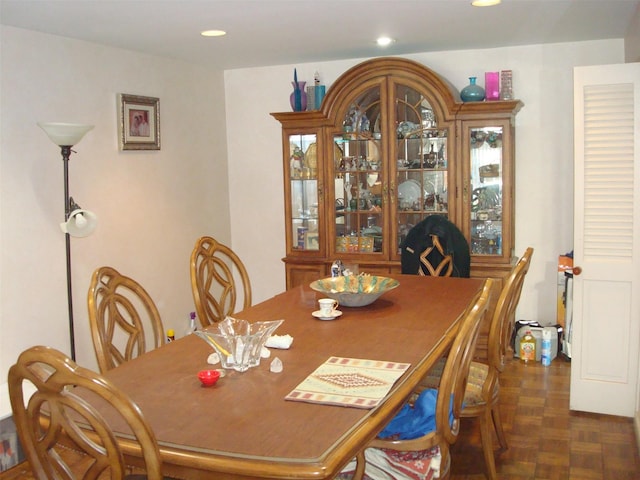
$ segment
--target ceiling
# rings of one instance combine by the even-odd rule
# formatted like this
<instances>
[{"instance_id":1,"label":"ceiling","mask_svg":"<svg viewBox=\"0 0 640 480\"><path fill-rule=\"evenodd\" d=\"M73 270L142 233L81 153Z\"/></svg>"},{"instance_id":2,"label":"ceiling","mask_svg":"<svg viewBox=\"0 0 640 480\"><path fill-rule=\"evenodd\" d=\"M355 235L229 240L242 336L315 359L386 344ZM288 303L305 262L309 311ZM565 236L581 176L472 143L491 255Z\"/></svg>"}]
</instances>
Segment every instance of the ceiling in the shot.
<instances>
[{"instance_id":1,"label":"ceiling","mask_svg":"<svg viewBox=\"0 0 640 480\"><path fill-rule=\"evenodd\" d=\"M0 23L8 25L171 58L228 69L426 52L619 38L623 38L640 2L633 0L504 0L499 6L483 8L472 7L469 0L111 0L0 0ZM390 36L397 41L385 49L375 46L375 38L382 34ZM224 37L204 38L198 32L207 29L223 29L229 33Z\"/></svg>"}]
</instances>

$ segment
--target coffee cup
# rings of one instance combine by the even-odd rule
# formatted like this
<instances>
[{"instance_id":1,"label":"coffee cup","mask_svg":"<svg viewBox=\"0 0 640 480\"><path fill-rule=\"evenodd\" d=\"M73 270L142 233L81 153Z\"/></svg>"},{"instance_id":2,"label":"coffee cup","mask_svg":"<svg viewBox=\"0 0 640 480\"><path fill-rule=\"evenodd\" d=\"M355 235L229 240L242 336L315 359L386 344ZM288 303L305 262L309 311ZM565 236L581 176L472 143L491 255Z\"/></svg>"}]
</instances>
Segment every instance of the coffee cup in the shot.
<instances>
[{"instance_id":1,"label":"coffee cup","mask_svg":"<svg viewBox=\"0 0 640 480\"><path fill-rule=\"evenodd\" d=\"M334 310L338 308L339 302L333 299L329 298L325 298L318 300L320 314L324 317L330 317L335 316Z\"/></svg>"}]
</instances>

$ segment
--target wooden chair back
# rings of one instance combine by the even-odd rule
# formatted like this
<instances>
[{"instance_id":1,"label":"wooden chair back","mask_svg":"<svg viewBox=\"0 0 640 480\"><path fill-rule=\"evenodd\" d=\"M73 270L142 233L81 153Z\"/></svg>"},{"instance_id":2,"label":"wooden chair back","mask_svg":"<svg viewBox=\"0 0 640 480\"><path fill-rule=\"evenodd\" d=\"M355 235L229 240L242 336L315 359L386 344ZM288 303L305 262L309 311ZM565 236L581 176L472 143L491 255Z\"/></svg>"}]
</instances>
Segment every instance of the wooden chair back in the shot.
<instances>
[{"instance_id":1,"label":"wooden chair back","mask_svg":"<svg viewBox=\"0 0 640 480\"><path fill-rule=\"evenodd\" d=\"M196 243L191 255L190 266L192 292L197 314L203 327L222 321L227 316L251 306L251 287L249 277L246 269L240 258L228 247L208 236L202 236ZM235 275L239 276L242 288L240 291Z\"/></svg>"},{"instance_id":2,"label":"wooden chair back","mask_svg":"<svg viewBox=\"0 0 640 480\"><path fill-rule=\"evenodd\" d=\"M486 279L482 290L478 295L476 299L464 312L459 329L447 357L437 394L435 418L436 430L416 439L406 440L396 440L376 439L370 442L369 447L391 449L404 452L409 451L426 451L436 446L440 448L441 460L441 475L447 475L450 461L449 454L449 446L457 440L465 390L479 332L479 327L486 313L489 302L494 280ZM358 465L355 478L363 474L364 454L358 454Z\"/></svg>"},{"instance_id":3,"label":"wooden chair back","mask_svg":"<svg viewBox=\"0 0 640 480\"><path fill-rule=\"evenodd\" d=\"M95 406L100 401L100 409L109 408L118 413L142 450L148 480L162 479L160 454L154 434L136 404L125 394L101 376L78 365L59 351L38 345L23 352L9 371L8 384L13 416L21 443L35 477L40 480L80 478L90 480L101 478L124 479L130 469L125 464L123 452L115 434ZM86 461L74 463L73 468L63 460L65 446L83 453ZM89 403L85 398L95 398L96 402ZM77 393L83 393L82 399Z\"/></svg>"},{"instance_id":4,"label":"wooden chair back","mask_svg":"<svg viewBox=\"0 0 640 480\"><path fill-rule=\"evenodd\" d=\"M497 301L494 312L489 331L488 344L488 365L500 372L504 370L507 351L513 331L514 326L513 321L515 310L519 302L525 277L529 269L534 249L529 246L523 255L518 261L505 281Z\"/></svg>"},{"instance_id":5,"label":"wooden chair back","mask_svg":"<svg viewBox=\"0 0 640 480\"><path fill-rule=\"evenodd\" d=\"M474 304L470 305L464 315L464 320L460 327L446 361L438 392L436 412L436 424L447 444L452 444L456 441L459 430L459 420L463 405L463 401L471 363L473 359L480 326L487 310L493 285L493 279L486 279L481 293ZM454 421L450 423L451 399L453 399L452 412Z\"/></svg>"},{"instance_id":6,"label":"wooden chair back","mask_svg":"<svg viewBox=\"0 0 640 480\"><path fill-rule=\"evenodd\" d=\"M100 372L103 373L146 352L148 342L153 342L153 349L165 344L165 334L160 315L153 300L147 292L138 282L120 273L112 267L105 266L98 269L93 273L88 294L88 311L92 338Z\"/></svg>"}]
</instances>

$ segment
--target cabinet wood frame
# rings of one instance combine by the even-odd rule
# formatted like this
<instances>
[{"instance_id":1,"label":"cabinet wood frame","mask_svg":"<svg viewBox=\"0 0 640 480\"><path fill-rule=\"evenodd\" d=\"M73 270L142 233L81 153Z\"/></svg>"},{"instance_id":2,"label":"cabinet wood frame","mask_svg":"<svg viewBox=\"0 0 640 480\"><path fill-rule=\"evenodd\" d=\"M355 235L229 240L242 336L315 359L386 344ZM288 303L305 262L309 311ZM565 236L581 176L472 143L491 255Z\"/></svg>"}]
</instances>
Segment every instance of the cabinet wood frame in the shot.
<instances>
[{"instance_id":1,"label":"cabinet wood frame","mask_svg":"<svg viewBox=\"0 0 640 480\"><path fill-rule=\"evenodd\" d=\"M286 287L290 288L329 275L331 263L338 257L345 263L358 263L360 272L383 274L388 273L400 273L400 256L394 249L392 239L397 237L397 221L395 205L397 194L395 156L396 123L383 115L392 111L396 86L400 84L413 88L428 99L436 117L438 129L447 129L448 181L448 218L455 223L470 242L470 145L469 132L471 128L498 126L503 128L502 159L503 221L502 255L472 255L471 277L491 277L498 280L497 289L508 274L514 262L515 168L515 116L524 104L520 100L464 103L460 101L459 93L449 82L427 67L412 60L393 57L382 57L360 63L343 73L328 90L320 109L316 111L271 113L281 123L285 188L286 257L282 258L286 268ZM329 214L335 206L333 159L333 137L342 133L342 123L348 108L357 97L371 87L380 87L380 101L383 114L381 150L385 165L381 172L385 184L383 199L383 251L374 253L335 253L335 219ZM317 139L318 167L318 224L320 247L318 251L305 251L294 248L291 205L291 179L289 173L289 136L306 133L315 134Z\"/></svg>"}]
</instances>

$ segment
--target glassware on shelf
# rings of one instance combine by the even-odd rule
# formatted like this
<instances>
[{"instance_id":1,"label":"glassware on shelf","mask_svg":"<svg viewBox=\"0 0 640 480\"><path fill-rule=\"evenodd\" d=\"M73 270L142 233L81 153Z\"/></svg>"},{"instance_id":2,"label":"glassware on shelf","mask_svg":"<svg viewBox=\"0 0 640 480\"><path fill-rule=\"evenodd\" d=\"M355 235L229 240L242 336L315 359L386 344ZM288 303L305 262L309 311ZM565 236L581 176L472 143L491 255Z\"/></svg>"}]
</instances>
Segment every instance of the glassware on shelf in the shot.
<instances>
[{"instance_id":1,"label":"glassware on shelf","mask_svg":"<svg viewBox=\"0 0 640 480\"><path fill-rule=\"evenodd\" d=\"M500 80L498 72L485 72L485 88L486 100L489 101L500 100Z\"/></svg>"},{"instance_id":2,"label":"glassware on shelf","mask_svg":"<svg viewBox=\"0 0 640 480\"><path fill-rule=\"evenodd\" d=\"M436 128L436 123L435 116L432 108L424 106L421 109L421 116L423 132L423 136L428 136L427 129Z\"/></svg>"},{"instance_id":3,"label":"glassware on shelf","mask_svg":"<svg viewBox=\"0 0 640 480\"><path fill-rule=\"evenodd\" d=\"M512 74L512 70L502 70L501 73L500 84L501 82L500 95L500 100L513 100L514 96L513 95Z\"/></svg>"},{"instance_id":4,"label":"glassware on shelf","mask_svg":"<svg viewBox=\"0 0 640 480\"><path fill-rule=\"evenodd\" d=\"M290 172L291 178L295 179L302 178L303 166L304 154L301 148L296 145L293 150L290 160Z\"/></svg>"},{"instance_id":5,"label":"glassware on shelf","mask_svg":"<svg viewBox=\"0 0 640 480\"><path fill-rule=\"evenodd\" d=\"M317 136L313 134L295 134L289 136L290 156L290 199L292 248L297 250L318 251L320 248L318 228L318 207L319 203L318 186Z\"/></svg>"},{"instance_id":6,"label":"glassware on shelf","mask_svg":"<svg viewBox=\"0 0 640 480\"><path fill-rule=\"evenodd\" d=\"M300 81L296 82L291 82L294 89L290 96L290 103L293 111L297 112L306 110L307 106L307 94L305 89L306 81Z\"/></svg>"},{"instance_id":7,"label":"glassware on shelf","mask_svg":"<svg viewBox=\"0 0 640 480\"><path fill-rule=\"evenodd\" d=\"M485 98L485 89L476 83L477 77L469 77L469 84L461 90L460 95L463 102L474 102L483 101Z\"/></svg>"},{"instance_id":8,"label":"glassware on shelf","mask_svg":"<svg viewBox=\"0 0 640 480\"><path fill-rule=\"evenodd\" d=\"M488 126L481 128L471 128L469 133L470 143L470 169L471 191L470 199L471 245L471 254L494 255L502 255L502 168L502 142L503 126Z\"/></svg>"},{"instance_id":9,"label":"glassware on shelf","mask_svg":"<svg viewBox=\"0 0 640 480\"><path fill-rule=\"evenodd\" d=\"M448 128L438 128L437 120L434 111L426 97L420 92L405 84L396 88L395 107L398 121L396 129L396 166L395 170L397 198L395 204L395 212L397 235L394 239L393 251L399 253L401 244L407 233L413 226L428 216L436 214L448 216L447 189L447 156Z\"/></svg>"}]
</instances>

